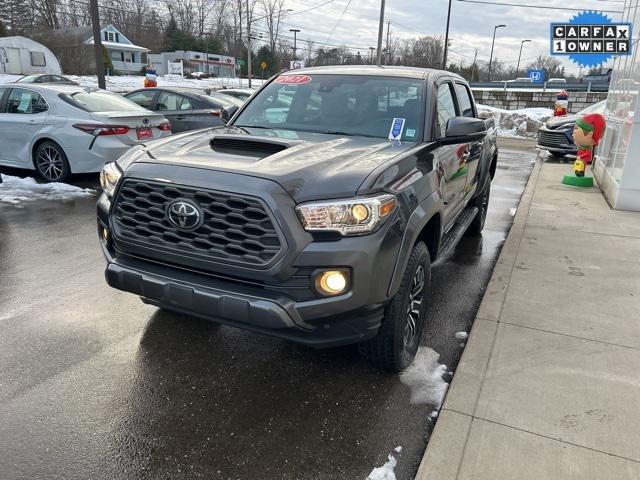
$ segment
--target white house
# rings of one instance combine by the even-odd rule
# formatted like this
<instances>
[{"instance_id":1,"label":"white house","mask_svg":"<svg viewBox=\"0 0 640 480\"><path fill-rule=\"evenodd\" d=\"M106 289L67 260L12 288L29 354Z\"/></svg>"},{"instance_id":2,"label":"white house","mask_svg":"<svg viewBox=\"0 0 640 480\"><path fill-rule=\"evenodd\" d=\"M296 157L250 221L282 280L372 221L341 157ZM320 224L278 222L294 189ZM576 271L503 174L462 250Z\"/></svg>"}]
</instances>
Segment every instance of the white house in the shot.
<instances>
[{"instance_id":1,"label":"white house","mask_svg":"<svg viewBox=\"0 0 640 480\"><path fill-rule=\"evenodd\" d=\"M62 72L58 60L55 56L48 48L41 44L30 39L18 36L0 38L0 73L28 75L31 74L43 73L60 75Z\"/></svg>"},{"instance_id":2,"label":"white house","mask_svg":"<svg viewBox=\"0 0 640 480\"><path fill-rule=\"evenodd\" d=\"M157 54L149 54L149 64L151 68L155 69L158 74L163 75L168 73L167 62L175 62L181 60L191 65L191 68L185 68L185 73L189 73L193 71L202 72L221 77L235 77L235 72L236 62L234 57L211 53L191 51L175 51L173 52L164 52Z\"/></svg>"},{"instance_id":3,"label":"white house","mask_svg":"<svg viewBox=\"0 0 640 480\"><path fill-rule=\"evenodd\" d=\"M112 25L110 24L101 29L101 39L102 45L106 48L109 53L114 69L122 73L140 73L143 66L147 66L147 54L150 49L135 45L124 35ZM83 43L89 45L94 45L93 35L90 28L87 29L87 38Z\"/></svg>"}]
</instances>

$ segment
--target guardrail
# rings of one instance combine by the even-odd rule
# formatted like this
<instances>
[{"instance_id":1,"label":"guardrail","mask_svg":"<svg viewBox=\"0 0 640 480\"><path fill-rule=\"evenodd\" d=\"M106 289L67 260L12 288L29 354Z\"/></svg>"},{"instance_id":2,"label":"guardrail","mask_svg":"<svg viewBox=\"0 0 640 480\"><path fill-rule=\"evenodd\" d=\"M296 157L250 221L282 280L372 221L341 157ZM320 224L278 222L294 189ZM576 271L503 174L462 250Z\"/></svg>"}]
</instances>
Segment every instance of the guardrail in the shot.
<instances>
[{"instance_id":1,"label":"guardrail","mask_svg":"<svg viewBox=\"0 0 640 480\"><path fill-rule=\"evenodd\" d=\"M519 82L495 81L493 82L471 82L470 85L473 88L485 88L500 89L505 91L510 90L520 90L524 89L529 90L539 90L543 91L552 90L565 90L569 92L607 92L610 84L602 82L574 83L564 83L546 82L542 84L537 83Z\"/></svg>"}]
</instances>

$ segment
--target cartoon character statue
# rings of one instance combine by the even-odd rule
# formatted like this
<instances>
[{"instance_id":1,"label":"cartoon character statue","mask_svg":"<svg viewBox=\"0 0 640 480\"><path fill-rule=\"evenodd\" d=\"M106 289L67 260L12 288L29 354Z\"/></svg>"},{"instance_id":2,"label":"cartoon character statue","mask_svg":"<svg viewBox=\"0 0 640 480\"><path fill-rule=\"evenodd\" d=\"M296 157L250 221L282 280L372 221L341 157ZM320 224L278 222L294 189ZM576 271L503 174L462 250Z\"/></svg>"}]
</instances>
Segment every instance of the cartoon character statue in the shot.
<instances>
[{"instance_id":1,"label":"cartoon character statue","mask_svg":"<svg viewBox=\"0 0 640 480\"><path fill-rule=\"evenodd\" d=\"M556 101L554 105L554 116L566 116L568 112L568 94L565 90L561 90L557 95Z\"/></svg>"},{"instance_id":2,"label":"cartoon character statue","mask_svg":"<svg viewBox=\"0 0 640 480\"><path fill-rule=\"evenodd\" d=\"M605 118L601 114L593 113L579 117L576 121L573 133L573 138L574 142L578 148L577 154L577 158L574 164L574 172L577 177L583 177L587 166L591 164L593 160L593 149L598 145L604 134L606 126Z\"/></svg>"},{"instance_id":3,"label":"cartoon character statue","mask_svg":"<svg viewBox=\"0 0 640 480\"><path fill-rule=\"evenodd\" d=\"M156 71L153 69L147 69L146 71L144 83L144 87L146 88L150 88L157 87L157 78Z\"/></svg>"}]
</instances>

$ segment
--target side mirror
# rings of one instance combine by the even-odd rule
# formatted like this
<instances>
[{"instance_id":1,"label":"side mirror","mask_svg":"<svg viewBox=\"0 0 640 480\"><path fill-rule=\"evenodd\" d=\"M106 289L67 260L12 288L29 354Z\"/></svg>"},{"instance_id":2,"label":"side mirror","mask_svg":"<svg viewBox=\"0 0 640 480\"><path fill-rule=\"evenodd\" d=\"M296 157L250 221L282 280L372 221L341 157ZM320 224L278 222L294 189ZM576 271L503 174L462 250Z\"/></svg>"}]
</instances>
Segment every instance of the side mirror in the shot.
<instances>
[{"instance_id":1,"label":"side mirror","mask_svg":"<svg viewBox=\"0 0 640 480\"><path fill-rule=\"evenodd\" d=\"M455 144L479 141L485 137L487 132L485 121L477 118L461 117L453 117L447 123L445 137L441 139L441 143L446 144Z\"/></svg>"},{"instance_id":2,"label":"side mirror","mask_svg":"<svg viewBox=\"0 0 640 480\"><path fill-rule=\"evenodd\" d=\"M227 123L233 116L238 111L239 107L237 106L231 106L227 107L224 107L221 112L221 117L224 122Z\"/></svg>"}]
</instances>

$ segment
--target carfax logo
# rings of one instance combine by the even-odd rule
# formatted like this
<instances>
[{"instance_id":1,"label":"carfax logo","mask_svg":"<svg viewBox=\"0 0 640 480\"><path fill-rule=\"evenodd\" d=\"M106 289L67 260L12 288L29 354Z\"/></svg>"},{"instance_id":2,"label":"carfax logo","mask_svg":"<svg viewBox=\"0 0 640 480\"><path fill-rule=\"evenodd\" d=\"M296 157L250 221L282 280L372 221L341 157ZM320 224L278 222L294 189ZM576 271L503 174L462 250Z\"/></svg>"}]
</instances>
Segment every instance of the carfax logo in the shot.
<instances>
[{"instance_id":1,"label":"carfax logo","mask_svg":"<svg viewBox=\"0 0 640 480\"><path fill-rule=\"evenodd\" d=\"M608 17L600 12L592 11L585 11L576 15L567 23L551 23L551 55L568 55L572 61L583 67L597 67L608 61L612 56L621 55L629 55L631 51L631 23L615 23Z\"/></svg>"}]
</instances>

